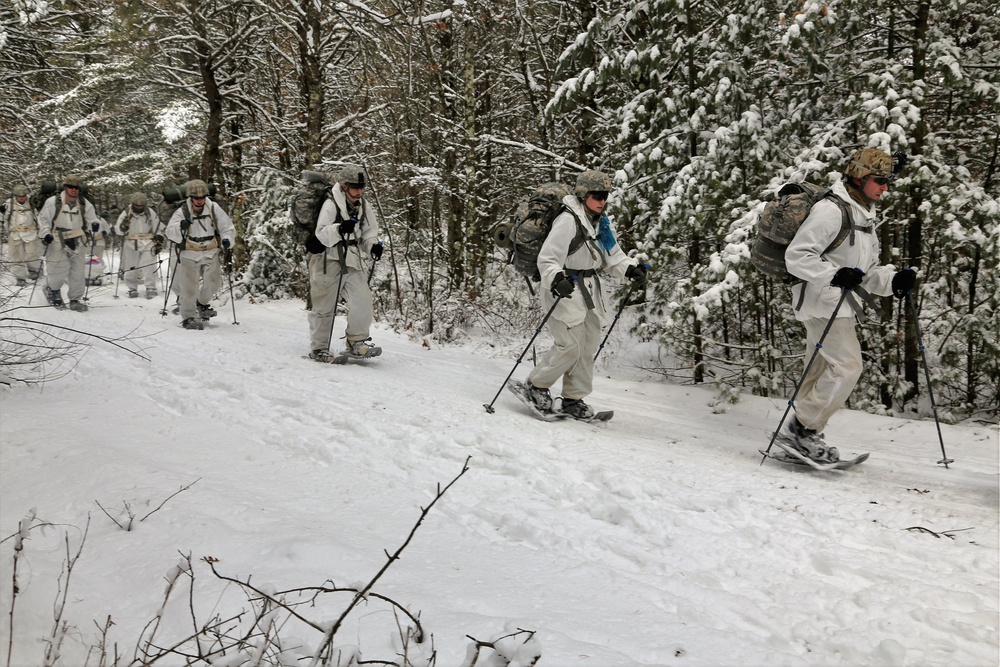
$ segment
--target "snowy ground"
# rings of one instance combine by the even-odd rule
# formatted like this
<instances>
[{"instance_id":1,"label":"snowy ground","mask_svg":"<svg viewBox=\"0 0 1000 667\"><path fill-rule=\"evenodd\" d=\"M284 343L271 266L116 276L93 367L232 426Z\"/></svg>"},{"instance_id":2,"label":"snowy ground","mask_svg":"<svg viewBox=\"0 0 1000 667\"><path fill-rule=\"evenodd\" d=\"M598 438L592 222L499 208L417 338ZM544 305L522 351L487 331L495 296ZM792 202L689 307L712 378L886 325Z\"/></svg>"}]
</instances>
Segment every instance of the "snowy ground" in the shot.
<instances>
[{"instance_id":1,"label":"snowy ground","mask_svg":"<svg viewBox=\"0 0 1000 667\"><path fill-rule=\"evenodd\" d=\"M428 349L382 328L374 332L385 356L364 366L328 366L306 361L306 315L300 302L237 303L238 326L227 303L204 332L182 330L176 316L159 317L162 300L116 299L106 287L93 290L90 313L38 309L19 313L112 336L131 333L152 360L148 363L102 343L90 349L70 375L43 386L0 391L0 539L13 535L30 509L54 527L31 529L19 561L10 666L42 665L67 538L74 553L89 517L89 532L72 575L64 617L71 627L59 665L79 666L110 616L107 646L131 659L143 628L160 611L169 572L190 553L196 583L189 607L186 576L180 577L156 640L166 644L192 631L192 612L200 622L251 608L245 594L213 577L202 557L214 556L219 573L277 591L324 584L359 585L370 580L405 539L438 488L470 468L431 510L411 542L373 590L419 613L441 666L464 665L471 639L489 640L520 628L536 631L542 666L735 665L955 665L992 667L998 664L998 432L995 424L942 425L944 441L955 463L944 469L935 424L842 410L827 430L843 457L871 450L870 461L848 472L824 473L761 460L758 451L784 410L784 401L748 397L723 415L711 412L711 390L663 384L634 369L641 349L610 351L591 403L616 415L603 425L536 422L505 390L491 415L485 411L519 352L487 355L485 346ZM397 619L386 602L373 598L355 611L334 644L359 646L365 659L396 660ZM0 664L7 664L14 538L0 543ZM338 593L299 611L320 624L334 620L352 596ZM320 645L319 631L300 628L292 634L309 647ZM97 503L123 523L135 514L131 532L117 527ZM411 656L429 654L430 641L408 649Z\"/></svg>"}]
</instances>

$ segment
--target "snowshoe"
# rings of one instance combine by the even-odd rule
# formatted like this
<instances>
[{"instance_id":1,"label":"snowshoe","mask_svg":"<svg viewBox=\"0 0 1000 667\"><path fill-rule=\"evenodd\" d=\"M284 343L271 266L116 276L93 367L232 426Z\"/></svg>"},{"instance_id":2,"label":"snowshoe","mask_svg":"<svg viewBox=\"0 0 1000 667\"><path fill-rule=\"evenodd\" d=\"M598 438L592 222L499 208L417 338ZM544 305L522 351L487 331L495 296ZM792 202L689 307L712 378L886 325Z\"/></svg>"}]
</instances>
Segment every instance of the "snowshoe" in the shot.
<instances>
[{"instance_id":1,"label":"snowshoe","mask_svg":"<svg viewBox=\"0 0 1000 667\"><path fill-rule=\"evenodd\" d=\"M595 411L581 399L570 399L562 398L561 412L571 417L576 420L589 423L597 421L608 421L614 416L614 411Z\"/></svg>"},{"instance_id":2,"label":"snowshoe","mask_svg":"<svg viewBox=\"0 0 1000 667\"><path fill-rule=\"evenodd\" d=\"M217 316L217 311L209 305L197 303L197 307L199 312L199 316L203 319L208 319Z\"/></svg>"},{"instance_id":3,"label":"snowshoe","mask_svg":"<svg viewBox=\"0 0 1000 667\"><path fill-rule=\"evenodd\" d=\"M759 450L762 455L784 463L809 466L815 469L827 471L832 470L846 470L865 461L869 458L869 453L862 454L853 459L840 460L829 462L821 462L805 456L795 448L776 438L773 443L778 446L781 451L775 452L768 452L763 449Z\"/></svg>"},{"instance_id":4,"label":"snowshoe","mask_svg":"<svg viewBox=\"0 0 1000 667\"><path fill-rule=\"evenodd\" d=\"M836 463L839 459L839 453L836 447L831 447L827 445L823 434L807 428L801 425L794 414L785 422L785 427L776 434L775 442L780 441L786 451L792 449L804 457L816 462L825 464Z\"/></svg>"},{"instance_id":5,"label":"snowshoe","mask_svg":"<svg viewBox=\"0 0 1000 667\"><path fill-rule=\"evenodd\" d=\"M21 287L26 287L27 283L26 279L22 278L17 278L16 285L16 286Z\"/></svg>"},{"instance_id":6,"label":"snowshoe","mask_svg":"<svg viewBox=\"0 0 1000 667\"><path fill-rule=\"evenodd\" d=\"M200 318L188 318L182 321L182 328L190 330L203 330L204 326L203 320Z\"/></svg>"},{"instance_id":7,"label":"snowshoe","mask_svg":"<svg viewBox=\"0 0 1000 667\"><path fill-rule=\"evenodd\" d=\"M517 380L509 380L506 386L531 412L534 416L540 420L549 422L563 420L571 415L561 412L553 412L551 409L551 396L550 398L549 409L544 411L540 409L533 396L531 390L537 393L543 391L548 395L548 391L531 386L530 383L523 383Z\"/></svg>"},{"instance_id":8,"label":"snowshoe","mask_svg":"<svg viewBox=\"0 0 1000 667\"><path fill-rule=\"evenodd\" d=\"M128 294L128 298L137 298L138 296L138 290L136 289L129 289Z\"/></svg>"},{"instance_id":9,"label":"snowshoe","mask_svg":"<svg viewBox=\"0 0 1000 667\"><path fill-rule=\"evenodd\" d=\"M158 296L158 291L155 289L147 289L145 293L145 297L147 300L155 298Z\"/></svg>"},{"instance_id":10,"label":"snowshoe","mask_svg":"<svg viewBox=\"0 0 1000 667\"><path fill-rule=\"evenodd\" d=\"M69 304L69 308L74 311L79 312L87 312L88 308L88 305L77 300L71 300Z\"/></svg>"}]
</instances>

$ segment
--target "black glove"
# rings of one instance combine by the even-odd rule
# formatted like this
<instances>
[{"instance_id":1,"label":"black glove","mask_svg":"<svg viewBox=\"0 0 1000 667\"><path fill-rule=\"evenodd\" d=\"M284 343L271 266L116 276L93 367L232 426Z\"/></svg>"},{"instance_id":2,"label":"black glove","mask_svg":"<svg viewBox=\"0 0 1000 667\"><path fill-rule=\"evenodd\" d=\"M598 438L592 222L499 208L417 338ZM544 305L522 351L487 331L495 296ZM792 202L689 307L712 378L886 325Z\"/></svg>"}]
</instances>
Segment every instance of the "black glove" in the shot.
<instances>
[{"instance_id":1,"label":"black glove","mask_svg":"<svg viewBox=\"0 0 1000 667\"><path fill-rule=\"evenodd\" d=\"M95 222L91 223L91 228L93 232L98 232L100 229L100 225L98 222Z\"/></svg>"},{"instance_id":2,"label":"black glove","mask_svg":"<svg viewBox=\"0 0 1000 667\"><path fill-rule=\"evenodd\" d=\"M326 246L313 234L309 234L305 241L305 246L308 252L312 254L320 254L326 251Z\"/></svg>"},{"instance_id":3,"label":"black glove","mask_svg":"<svg viewBox=\"0 0 1000 667\"><path fill-rule=\"evenodd\" d=\"M222 246L225 250L230 248L230 243L229 239L223 237L222 242Z\"/></svg>"},{"instance_id":4,"label":"black glove","mask_svg":"<svg viewBox=\"0 0 1000 667\"><path fill-rule=\"evenodd\" d=\"M631 280L635 284L641 284L645 283L649 266L646 264L639 264L628 267L625 272L625 276Z\"/></svg>"},{"instance_id":5,"label":"black glove","mask_svg":"<svg viewBox=\"0 0 1000 667\"><path fill-rule=\"evenodd\" d=\"M343 220L339 225L338 228L339 234L343 237L354 233L355 227L357 222L356 218L351 218L347 220Z\"/></svg>"},{"instance_id":6,"label":"black glove","mask_svg":"<svg viewBox=\"0 0 1000 667\"><path fill-rule=\"evenodd\" d=\"M122 234L127 234L129 230L130 226L130 222L127 218L120 226L120 227Z\"/></svg>"},{"instance_id":7,"label":"black glove","mask_svg":"<svg viewBox=\"0 0 1000 667\"><path fill-rule=\"evenodd\" d=\"M901 299L911 293L915 286L916 280L916 272L911 268L906 268L896 273L891 282L893 295L897 298Z\"/></svg>"},{"instance_id":8,"label":"black glove","mask_svg":"<svg viewBox=\"0 0 1000 667\"><path fill-rule=\"evenodd\" d=\"M162 251L164 242L164 237L161 235L157 235L153 237L153 251L156 256Z\"/></svg>"},{"instance_id":9,"label":"black glove","mask_svg":"<svg viewBox=\"0 0 1000 667\"><path fill-rule=\"evenodd\" d=\"M859 286L862 282L865 273L858 268L842 267L836 273L831 282L831 285L847 289L853 289Z\"/></svg>"},{"instance_id":10,"label":"black glove","mask_svg":"<svg viewBox=\"0 0 1000 667\"><path fill-rule=\"evenodd\" d=\"M562 272L558 272L553 279L551 287L551 292L554 298L566 298L571 296L575 287L575 283Z\"/></svg>"},{"instance_id":11,"label":"black glove","mask_svg":"<svg viewBox=\"0 0 1000 667\"><path fill-rule=\"evenodd\" d=\"M187 233L191 226L191 220L186 218L181 220L180 224L181 232L182 230L182 235L186 237Z\"/></svg>"},{"instance_id":12,"label":"black glove","mask_svg":"<svg viewBox=\"0 0 1000 667\"><path fill-rule=\"evenodd\" d=\"M371 251L371 256L374 261L379 261L383 253L383 242L379 242L372 246Z\"/></svg>"}]
</instances>

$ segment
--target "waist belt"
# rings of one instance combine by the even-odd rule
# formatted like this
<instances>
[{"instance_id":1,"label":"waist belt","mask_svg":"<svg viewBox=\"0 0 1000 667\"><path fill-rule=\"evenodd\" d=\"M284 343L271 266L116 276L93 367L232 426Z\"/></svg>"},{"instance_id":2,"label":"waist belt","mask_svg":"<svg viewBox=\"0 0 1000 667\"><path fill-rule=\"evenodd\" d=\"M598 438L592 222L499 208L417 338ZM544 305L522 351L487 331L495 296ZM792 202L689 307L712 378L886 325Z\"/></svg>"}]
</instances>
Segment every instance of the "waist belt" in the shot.
<instances>
[{"instance_id":1,"label":"waist belt","mask_svg":"<svg viewBox=\"0 0 1000 667\"><path fill-rule=\"evenodd\" d=\"M218 248L219 246L218 242L215 236L209 236L207 237L196 237L187 239L184 248L185 250L202 251L206 251Z\"/></svg>"},{"instance_id":2,"label":"waist belt","mask_svg":"<svg viewBox=\"0 0 1000 667\"><path fill-rule=\"evenodd\" d=\"M23 226L19 226L11 225L11 232L18 232L35 231L36 229L35 225L30 224Z\"/></svg>"},{"instance_id":3,"label":"waist belt","mask_svg":"<svg viewBox=\"0 0 1000 667\"><path fill-rule=\"evenodd\" d=\"M577 270L565 268L564 269L565 274L569 277L584 277L582 278L591 277L597 274L597 269L591 269Z\"/></svg>"},{"instance_id":4,"label":"waist belt","mask_svg":"<svg viewBox=\"0 0 1000 667\"><path fill-rule=\"evenodd\" d=\"M595 269L587 269L579 270L569 269L564 267L565 274L569 277L585 278L594 277L597 289L600 289L600 280ZM595 306L592 295L586 285L582 280L578 280L577 283L588 310L593 310Z\"/></svg>"},{"instance_id":5,"label":"waist belt","mask_svg":"<svg viewBox=\"0 0 1000 667\"><path fill-rule=\"evenodd\" d=\"M130 233L126 238L129 240L145 240L152 239L154 235L151 233Z\"/></svg>"},{"instance_id":6,"label":"waist belt","mask_svg":"<svg viewBox=\"0 0 1000 667\"><path fill-rule=\"evenodd\" d=\"M66 239L70 239L79 237L84 236L84 231L80 228L69 230L71 229L56 228L58 234L61 238Z\"/></svg>"}]
</instances>

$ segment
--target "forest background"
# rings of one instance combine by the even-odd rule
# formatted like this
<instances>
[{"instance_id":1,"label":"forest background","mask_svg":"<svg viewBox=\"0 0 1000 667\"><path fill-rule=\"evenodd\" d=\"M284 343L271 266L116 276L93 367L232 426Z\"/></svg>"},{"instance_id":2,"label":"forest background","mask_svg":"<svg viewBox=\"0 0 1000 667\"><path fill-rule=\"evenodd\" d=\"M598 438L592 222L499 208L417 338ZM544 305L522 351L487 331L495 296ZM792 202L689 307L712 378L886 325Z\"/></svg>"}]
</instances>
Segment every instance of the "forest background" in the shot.
<instances>
[{"instance_id":1,"label":"forest background","mask_svg":"<svg viewBox=\"0 0 1000 667\"><path fill-rule=\"evenodd\" d=\"M788 287L764 280L747 261L757 215L765 200L789 180L833 181L854 149L869 145L911 156L882 209L883 261L920 269L918 292L912 301L883 300L884 316L861 327L868 367L851 405L882 414L930 410L920 362L925 352L941 417L955 420L1000 410L1000 373L998 152L1000 148L1000 29L987 0L784 2L765 0L579 2L543 0L372 1L286 0L12 0L0 7L0 189L80 173L102 209L116 216L123 196L141 190L156 200L165 187L198 177L216 184L238 227L237 288L245 298L305 298L308 290L302 249L286 212L301 169L335 170L342 162L360 162L370 171L369 197L377 207L388 249L374 278L380 318L401 331L447 344L473 334L500 335L533 329L539 317L527 288L493 242L493 230L537 184L554 179L572 183L579 170L593 167L615 175L611 206L624 248L652 264L648 292L628 307L626 320L639 338L659 343L661 376L675 382L715 383L722 407L743 392L787 396L801 371L802 329L790 316Z\"/></svg>"}]
</instances>

